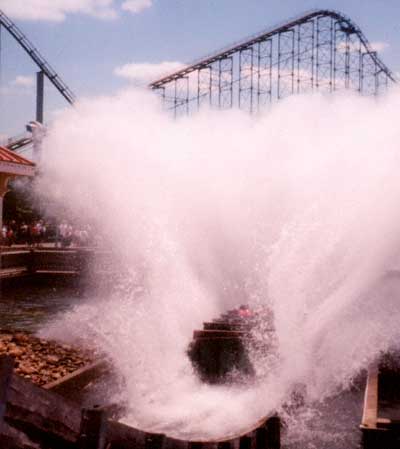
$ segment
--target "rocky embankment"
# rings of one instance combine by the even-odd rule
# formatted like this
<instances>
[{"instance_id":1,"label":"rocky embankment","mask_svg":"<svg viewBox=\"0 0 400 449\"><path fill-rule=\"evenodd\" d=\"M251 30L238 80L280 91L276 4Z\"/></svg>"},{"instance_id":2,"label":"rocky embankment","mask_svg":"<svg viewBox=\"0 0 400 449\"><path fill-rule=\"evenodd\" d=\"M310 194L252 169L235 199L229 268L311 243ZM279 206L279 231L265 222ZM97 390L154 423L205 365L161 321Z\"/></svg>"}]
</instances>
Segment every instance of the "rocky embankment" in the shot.
<instances>
[{"instance_id":1,"label":"rocky embankment","mask_svg":"<svg viewBox=\"0 0 400 449\"><path fill-rule=\"evenodd\" d=\"M43 385L55 381L68 374L80 368L84 365L92 361L88 354L83 351L68 345L63 344L38 338L30 334L21 332L15 333L9 333L4 331L0 331L0 355L4 354L12 356L15 360L15 372L19 375L29 380L38 385Z\"/></svg>"}]
</instances>

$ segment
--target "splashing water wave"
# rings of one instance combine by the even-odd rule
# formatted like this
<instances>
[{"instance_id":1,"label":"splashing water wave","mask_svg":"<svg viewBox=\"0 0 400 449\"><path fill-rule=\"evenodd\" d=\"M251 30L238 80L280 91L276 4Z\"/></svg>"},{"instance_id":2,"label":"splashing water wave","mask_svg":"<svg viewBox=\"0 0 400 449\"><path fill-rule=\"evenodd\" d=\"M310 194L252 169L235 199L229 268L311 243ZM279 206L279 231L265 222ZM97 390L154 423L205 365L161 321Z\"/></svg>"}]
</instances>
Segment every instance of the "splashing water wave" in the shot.
<instances>
[{"instance_id":1,"label":"splashing water wave","mask_svg":"<svg viewBox=\"0 0 400 449\"><path fill-rule=\"evenodd\" d=\"M80 305L44 331L49 335L87 335L107 352L124 378L124 397L129 400L130 412L126 419L130 424L182 437L203 438L218 437L241 430L282 404L294 384L305 383L310 400L330 396L348 385L354 375L381 351L398 341L400 308L397 303L398 281L384 282L385 272L396 267L400 245L400 147L400 129L394 121L400 106L400 91L394 91L380 100L346 96L301 96L283 101L272 110L254 119L238 111L219 112L211 111L174 121L165 116L149 92L129 91L112 98L85 100L58 118L45 141L43 174L39 187L51 204L62 201L69 213L96 224L116 253L115 264L127 273L122 287L108 297ZM196 378L185 352L192 333L200 324L241 303L258 306L268 304L274 312L279 356L269 367L265 357L253 356L257 377L248 385L205 386Z\"/></svg>"}]
</instances>

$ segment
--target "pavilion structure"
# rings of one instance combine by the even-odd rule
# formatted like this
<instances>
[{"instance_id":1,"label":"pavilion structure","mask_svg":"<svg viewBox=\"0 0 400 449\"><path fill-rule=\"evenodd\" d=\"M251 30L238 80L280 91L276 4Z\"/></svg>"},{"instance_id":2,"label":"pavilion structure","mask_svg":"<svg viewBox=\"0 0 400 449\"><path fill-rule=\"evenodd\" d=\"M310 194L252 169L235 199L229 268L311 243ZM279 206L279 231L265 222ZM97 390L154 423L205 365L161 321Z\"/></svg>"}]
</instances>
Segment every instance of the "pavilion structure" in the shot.
<instances>
[{"instance_id":1,"label":"pavilion structure","mask_svg":"<svg viewBox=\"0 0 400 449\"><path fill-rule=\"evenodd\" d=\"M14 179L19 176L34 177L36 165L33 162L4 147L0 146L0 230L2 229L3 209L3 200L5 195L8 191L8 185L9 181Z\"/></svg>"}]
</instances>

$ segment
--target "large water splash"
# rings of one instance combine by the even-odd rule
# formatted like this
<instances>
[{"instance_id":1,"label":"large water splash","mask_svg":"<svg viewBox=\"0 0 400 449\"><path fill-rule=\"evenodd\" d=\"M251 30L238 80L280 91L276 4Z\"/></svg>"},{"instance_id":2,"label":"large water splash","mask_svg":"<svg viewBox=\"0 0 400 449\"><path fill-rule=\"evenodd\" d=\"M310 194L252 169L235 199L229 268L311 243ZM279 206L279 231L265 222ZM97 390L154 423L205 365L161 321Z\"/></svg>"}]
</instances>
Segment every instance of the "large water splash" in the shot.
<instances>
[{"instance_id":1,"label":"large water splash","mask_svg":"<svg viewBox=\"0 0 400 449\"><path fill-rule=\"evenodd\" d=\"M400 105L400 93L396 91L380 100L348 96L302 96L285 100L269 112L254 119L238 111L202 113L193 118L174 121L165 116L148 92L127 92L115 97L84 101L58 118L45 142L43 177L39 187L52 204L61 202L75 216L95 224L115 250L117 267L127 274L119 289L111 296L76 308L46 331L51 334L88 336L110 355L125 380L123 395L130 403L129 423L179 436L219 436L242 429L280 405L294 384L305 383L310 400L326 397L347 386L355 374L382 350L398 341L400 308L397 303L398 280L382 281L387 270L395 268L400 242L399 129L395 121ZM185 354L193 329L229 308L240 304L269 305L274 311L279 355L269 367L265 357L255 356L256 378L251 385L210 387L199 383Z\"/></svg>"}]
</instances>

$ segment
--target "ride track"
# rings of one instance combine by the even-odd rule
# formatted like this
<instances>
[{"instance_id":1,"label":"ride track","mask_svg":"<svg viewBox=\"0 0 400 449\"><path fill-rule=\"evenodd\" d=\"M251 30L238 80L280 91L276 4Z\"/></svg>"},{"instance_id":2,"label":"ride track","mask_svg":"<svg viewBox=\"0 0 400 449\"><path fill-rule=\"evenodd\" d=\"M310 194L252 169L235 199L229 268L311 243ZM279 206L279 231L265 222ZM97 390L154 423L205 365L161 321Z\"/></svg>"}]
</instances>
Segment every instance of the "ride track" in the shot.
<instances>
[{"instance_id":1,"label":"ride track","mask_svg":"<svg viewBox=\"0 0 400 449\"><path fill-rule=\"evenodd\" d=\"M166 109L172 110L175 116L198 110L203 105L224 109L234 107L255 112L272 102L293 94L312 91L333 92L341 88L352 89L364 94L378 94L387 89L389 82L396 82L394 75L380 59L358 26L343 14L330 10L315 10L294 19L245 39L197 61L186 67L151 83L150 88L159 92Z\"/></svg>"},{"instance_id":2,"label":"ride track","mask_svg":"<svg viewBox=\"0 0 400 449\"><path fill-rule=\"evenodd\" d=\"M73 105L76 98L72 91L52 67L45 59L34 45L30 41L22 31L18 28L14 22L5 15L3 11L0 10L0 31L2 26L4 27L35 63L40 70L41 73L47 77L57 90L65 99L69 104ZM10 149L14 151L31 144L33 140L31 136L18 136L11 140L7 146Z\"/></svg>"},{"instance_id":3,"label":"ride track","mask_svg":"<svg viewBox=\"0 0 400 449\"><path fill-rule=\"evenodd\" d=\"M377 95L386 89L391 82L396 82L394 75L378 56L360 29L350 18L339 12L331 10L314 10L282 24L256 34L198 60L182 69L149 84L149 88L160 93L165 108L172 111L175 116L188 114L198 110L204 105L223 109L237 107L253 113L273 102L289 95L311 91L332 92L342 88L355 90L362 94L370 94ZM18 27L0 9L0 30L3 26L14 38L69 104L73 105L76 97L68 86ZM9 143L9 147L15 150L30 143L32 139L24 139Z\"/></svg>"},{"instance_id":4,"label":"ride track","mask_svg":"<svg viewBox=\"0 0 400 449\"><path fill-rule=\"evenodd\" d=\"M38 67L66 100L71 106L75 101L75 96L71 90L51 66L44 58L33 44L29 40L21 30L0 10L0 25L4 27L9 32L35 63Z\"/></svg>"}]
</instances>

